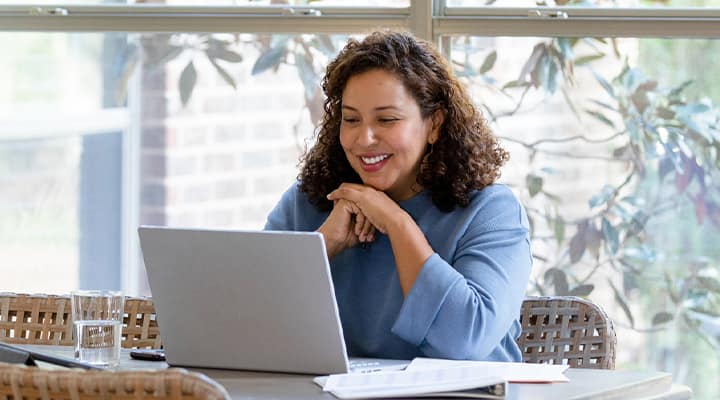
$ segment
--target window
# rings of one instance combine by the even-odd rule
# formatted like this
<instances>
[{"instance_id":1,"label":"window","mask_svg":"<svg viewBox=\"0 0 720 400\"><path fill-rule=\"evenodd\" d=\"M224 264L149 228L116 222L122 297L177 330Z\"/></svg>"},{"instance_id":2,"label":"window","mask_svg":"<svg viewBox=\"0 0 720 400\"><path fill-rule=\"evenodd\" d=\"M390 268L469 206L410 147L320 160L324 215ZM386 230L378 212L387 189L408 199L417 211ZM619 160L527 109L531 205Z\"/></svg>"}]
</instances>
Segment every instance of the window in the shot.
<instances>
[{"instance_id":1,"label":"window","mask_svg":"<svg viewBox=\"0 0 720 400\"><path fill-rule=\"evenodd\" d=\"M720 52L720 4L716 1L547 1L543 7L532 1L369 1L347 7L345 2L175 1L163 3L85 1L27 4L0 0L0 87L0 242L2 291L64 293L77 287L118 287L133 295L149 295L135 233L138 224L260 228L269 210L297 175L296 164L321 112L318 83L324 67L350 36L358 36L378 26L408 29L439 44L512 155L501 179L523 200L533 221L534 274L529 293L585 295L606 307L619 329L618 367L661 368L675 373L675 381L691 385L697 398L717 398L719 362L720 254L714 245L720 238L720 114L720 87L712 71Z\"/></svg>"}]
</instances>

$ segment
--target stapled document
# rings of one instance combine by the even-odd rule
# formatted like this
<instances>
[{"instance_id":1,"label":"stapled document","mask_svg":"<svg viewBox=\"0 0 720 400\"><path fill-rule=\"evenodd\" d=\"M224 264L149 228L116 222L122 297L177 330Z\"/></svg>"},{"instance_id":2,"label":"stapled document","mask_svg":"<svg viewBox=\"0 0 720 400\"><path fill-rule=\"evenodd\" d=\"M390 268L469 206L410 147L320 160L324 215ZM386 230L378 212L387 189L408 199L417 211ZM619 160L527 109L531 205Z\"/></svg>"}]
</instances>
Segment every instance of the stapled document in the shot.
<instances>
[{"instance_id":1,"label":"stapled document","mask_svg":"<svg viewBox=\"0 0 720 400\"><path fill-rule=\"evenodd\" d=\"M463 366L475 366L477 373L488 376L497 376L509 382L518 383L537 383L566 382L570 380L562 373L570 367L566 365L536 364L532 363L504 362L476 361L438 359L428 358L416 358L406 367L405 371L410 371L428 369L432 370L458 367Z\"/></svg>"},{"instance_id":2,"label":"stapled document","mask_svg":"<svg viewBox=\"0 0 720 400\"><path fill-rule=\"evenodd\" d=\"M563 373L569 366L557 365L476 361L463 361L423 358L415 358L404 371L384 371L362 374L355 373L331 375L326 377L318 377L313 380L326 391L341 399L350 399L433 396L496 399L503 399L506 392L506 382L533 383L567 382L568 378Z\"/></svg>"},{"instance_id":3,"label":"stapled document","mask_svg":"<svg viewBox=\"0 0 720 400\"><path fill-rule=\"evenodd\" d=\"M457 395L461 392L466 392L464 397L470 397L490 399L503 399L505 392L505 381L497 377L479 374L476 366L462 366L454 368L434 369L420 369L413 371L384 371L369 373L356 373L332 375L315 379L316 383L323 386L323 390L331 393L338 398L343 399L383 398L418 396L440 396Z\"/></svg>"}]
</instances>

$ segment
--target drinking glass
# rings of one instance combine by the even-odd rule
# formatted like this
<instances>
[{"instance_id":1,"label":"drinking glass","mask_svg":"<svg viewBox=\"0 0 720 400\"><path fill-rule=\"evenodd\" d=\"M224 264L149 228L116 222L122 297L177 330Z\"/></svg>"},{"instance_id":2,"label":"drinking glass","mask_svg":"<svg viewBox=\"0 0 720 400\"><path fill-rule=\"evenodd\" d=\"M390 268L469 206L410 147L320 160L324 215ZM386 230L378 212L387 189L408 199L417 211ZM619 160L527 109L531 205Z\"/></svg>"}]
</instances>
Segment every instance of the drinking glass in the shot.
<instances>
[{"instance_id":1,"label":"drinking glass","mask_svg":"<svg viewBox=\"0 0 720 400\"><path fill-rule=\"evenodd\" d=\"M72 312L74 335L75 358L96 365L115 366L119 365L121 333L124 311L124 296L120 291L100 290L80 290L71 292Z\"/></svg>"}]
</instances>

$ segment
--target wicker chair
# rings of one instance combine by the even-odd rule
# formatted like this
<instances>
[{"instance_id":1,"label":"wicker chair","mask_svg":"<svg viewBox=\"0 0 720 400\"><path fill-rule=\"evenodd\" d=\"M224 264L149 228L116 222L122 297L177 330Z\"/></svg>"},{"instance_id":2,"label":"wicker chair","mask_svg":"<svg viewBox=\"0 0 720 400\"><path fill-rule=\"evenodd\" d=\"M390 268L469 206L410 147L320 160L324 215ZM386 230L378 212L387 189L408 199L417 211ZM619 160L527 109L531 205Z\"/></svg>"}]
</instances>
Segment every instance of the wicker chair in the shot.
<instances>
[{"instance_id":1,"label":"wicker chair","mask_svg":"<svg viewBox=\"0 0 720 400\"><path fill-rule=\"evenodd\" d=\"M44 400L48 399L59 400L119 400L149 398L155 399L182 400L196 399L201 400L212 400L231 399L226 390L216 382L203 375L176 368L148 371L88 371L76 369L66 370L49 370L14 364L0 363L0 400Z\"/></svg>"},{"instance_id":2,"label":"wicker chair","mask_svg":"<svg viewBox=\"0 0 720 400\"><path fill-rule=\"evenodd\" d=\"M612 322L599 306L583 298L568 296L559 296L555 297L527 297L522 304L520 319L523 331L517 341L523 354L523 361L531 363L567 364L571 367L601 369L614 369L615 361L616 334Z\"/></svg>"},{"instance_id":3,"label":"wicker chair","mask_svg":"<svg viewBox=\"0 0 720 400\"><path fill-rule=\"evenodd\" d=\"M53 295L0 293L0 341L5 343L16 344L73 345L70 295ZM161 343L152 300L147 298L126 297L121 346L125 348L161 348Z\"/></svg>"}]
</instances>

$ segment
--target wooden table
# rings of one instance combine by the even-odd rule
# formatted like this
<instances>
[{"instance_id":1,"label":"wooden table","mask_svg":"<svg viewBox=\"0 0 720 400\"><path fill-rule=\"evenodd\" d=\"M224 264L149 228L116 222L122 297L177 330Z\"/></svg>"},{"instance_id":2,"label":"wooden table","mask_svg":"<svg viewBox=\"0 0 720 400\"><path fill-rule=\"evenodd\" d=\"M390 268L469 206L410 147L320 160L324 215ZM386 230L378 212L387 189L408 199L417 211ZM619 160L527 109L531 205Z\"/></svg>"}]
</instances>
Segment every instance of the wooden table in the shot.
<instances>
[{"instance_id":1,"label":"wooden table","mask_svg":"<svg viewBox=\"0 0 720 400\"><path fill-rule=\"evenodd\" d=\"M671 375L667 372L576 369L570 368L565 373L571 382L547 384L509 384L506 398L510 400L522 399L539 400L589 399L604 399L684 400L693 398L689 387L673 384ZM230 370L186 368L204 374L222 384L234 399L336 399L330 394L322 392L321 388L312 382L313 375L255 372ZM129 351L123 350L120 369L156 369L169 367L166 363L134 360L129 358ZM72 348L65 346L49 346L33 345L24 347L36 351L46 352L66 357L72 357Z\"/></svg>"}]
</instances>

